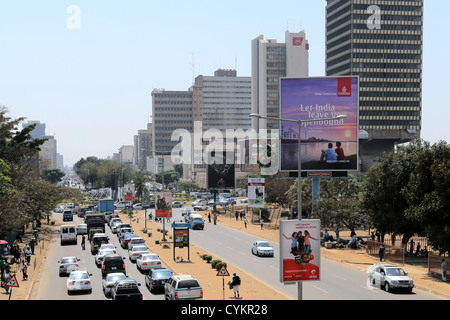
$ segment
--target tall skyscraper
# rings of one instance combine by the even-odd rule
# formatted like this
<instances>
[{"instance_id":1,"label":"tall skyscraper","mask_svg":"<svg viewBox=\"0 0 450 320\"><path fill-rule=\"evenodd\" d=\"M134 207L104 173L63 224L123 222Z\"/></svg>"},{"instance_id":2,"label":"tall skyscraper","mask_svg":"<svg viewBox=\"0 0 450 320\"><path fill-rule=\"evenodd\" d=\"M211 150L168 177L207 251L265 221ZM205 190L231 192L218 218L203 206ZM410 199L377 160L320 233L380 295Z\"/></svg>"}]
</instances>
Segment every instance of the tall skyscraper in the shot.
<instances>
[{"instance_id":1,"label":"tall skyscraper","mask_svg":"<svg viewBox=\"0 0 450 320\"><path fill-rule=\"evenodd\" d=\"M266 39L261 35L252 41L251 45L252 65L252 112L260 115L272 117L279 117L279 77L307 77L309 74L309 45L304 31L293 33L285 31L285 43L279 43L273 39ZM258 131L265 128L269 129L278 128L278 122L252 118L252 128Z\"/></svg>"},{"instance_id":2,"label":"tall skyscraper","mask_svg":"<svg viewBox=\"0 0 450 320\"><path fill-rule=\"evenodd\" d=\"M360 75L360 98L359 125L362 132L359 147L362 171L366 171L374 164L374 160L383 152L392 150L395 143L406 142L420 136L421 126L422 94L423 15L423 0L370 1L364 0L327 0L326 11L326 76Z\"/></svg>"}]
</instances>

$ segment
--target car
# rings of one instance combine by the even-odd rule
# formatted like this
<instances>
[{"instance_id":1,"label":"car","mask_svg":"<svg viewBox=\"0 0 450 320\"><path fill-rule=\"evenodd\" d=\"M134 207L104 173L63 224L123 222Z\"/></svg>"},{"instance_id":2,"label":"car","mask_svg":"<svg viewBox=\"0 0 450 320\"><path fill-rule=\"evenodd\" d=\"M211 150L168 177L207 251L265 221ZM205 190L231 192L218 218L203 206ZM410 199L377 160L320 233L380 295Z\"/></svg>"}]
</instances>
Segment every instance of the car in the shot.
<instances>
[{"instance_id":1,"label":"car","mask_svg":"<svg viewBox=\"0 0 450 320\"><path fill-rule=\"evenodd\" d=\"M76 229L77 235L87 234L87 224L81 224L77 225Z\"/></svg>"},{"instance_id":2,"label":"car","mask_svg":"<svg viewBox=\"0 0 450 320\"><path fill-rule=\"evenodd\" d=\"M226 201L227 205L232 205L236 204L236 199L234 198L227 198Z\"/></svg>"},{"instance_id":3,"label":"car","mask_svg":"<svg viewBox=\"0 0 450 320\"><path fill-rule=\"evenodd\" d=\"M116 282L122 280L126 280L127 278L127 276L123 273L110 273L109 275L108 273L102 281L102 285L103 293L107 296L111 294L111 291L113 287Z\"/></svg>"},{"instance_id":4,"label":"car","mask_svg":"<svg viewBox=\"0 0 450 320\"><path fill-rule=\"evenodd\" d=\"M258 240L260 241L255 241L253 242L251 250L252 254L254 254L258 256L274 256L274 250L272 245L267 241L266 241Z\"/></svg>"},{"instance_id":5,"label":"car","mask_svg":"<svg viewBox=\"0 0 450 320\"><path fill-rule=\"evenodd\" d=\"M165 284L172 275L172 273L169 269L165 268L161 268L157 269L150 269L146 275L145 278L145 284L147 288L148 288L150 292L156 291L158 289L163 289Z\"/></svg>"},{"instance_id":6,"label":"car","mask_svg":"<svg viewBox=\"0 0 450 320\"><path fill-rule=\"evenodd\" d=\"M96 233L92 236L91 243L91 252L92 254L96 254L102 243L103 244L109 243L109 237L104 233Z\"/></svg>"},{"instance_id":7,"label":"car","mask_svg":"<svg viewBox=\"0 0 450 320\"><path fill-rule=\"evenodd\" d=\"M196 211L204 211L208 209L208 206L206 205L196 204L198 205L193 206L193 210Z\"/></svg>"},{"instance_id":8,"label":"car","mask_svg":"<svg viewBox=\"0 0 450 320\"><path fill-rule=\"evenodd\" d=\"M191 209L187 208L183 208L182 212L182 216L186 218L187 217L190 215L191 211Z\"/></svg>"},{"instance_id":9,"label":"car","mask_svg":"<svg viewBox=\"0 0 450 320\"><path fill-rule=\"evenodd\" d=\"M133 205L133 210L143 210L143 207L141 203L137 203Z\"/></svg>"},{"instance_id":10,"label":"car","mask_svg":"<svg viewBox=\"0 0 450 320\"><path fill-rule=\"evenodd\" d=\"M140 283L139 283L132 279L128 279L124 280L120 280L115 283L111 291L111 296L112 300L143 300L143 296L139 289Z\"/></svg>"},{"instance_id":11,"label":"car","mask_svg":"<svg viewBox=\"0 0 450 320\"><path fill-rule=\"evenodd\" d=\"M109 249L113 251L115 253L117 253L117 250L115 245L111 243L103 243L105 244L101 244L99 250Z\"/></svg>"},{"instance_id":12,"label":"car","mask_svg":"<svg viewBox=\"0 0 450 320\"><path fill-rule=\"evenodd\" d=\"M166 300L182 300L203 299L203 290L199 282L194 276L190 275L176 274L178 275L172 275L164 285L164 294Z\"/></svg>"},{"instance_id":13,"label":"car","mask_svg":"<svg viewBox=\"0 0 450 320\"><path fill-rule=\"evenodd\" d=\"M151 269L155 269L163 267L160 259L157 254L153 253L145 253L145 254L138 255L140 256L136 259L136 265L138 270L143 271L147 271Z\"/></svg>"},{"instance_id":14,"label":"car","mask_svg":"<svg viewBox=\"0 0 450 320\"><path fill-rule=\"evenodd\" d=\"M108 220L108 225L111 229L113 224L113 223L118 222L122 223L122 220L120 218L116 217L113 217Z\"/></svg>"},{"instance_id":15,"label":"car","mask_svg":"<svg viewBox=\"0 0 450 320\"><path fill-rule=\"evenodd\" d=\"M129 250L133 248L133 246L138 245L145 245L145 240L141 237L137 237L139 236L132 238L131 237L128 243L128 248Z\"/></svg>"},{"instance_id":16,"label":"car","mask_svg":"<svg viewBox=\"0 0 450 320\"><path fill-rule=\"evenodd\" d=\"M414 285L413 279L401 268L397 266L389 264L375 263L369 270L369 283L372 285L377 285L384 289L387 293L394 290L404 290L408 292L412 292Z\"/></svg>"},{"instance_id":17,"label":"car","mask_svg":"<svg viewBox=\"0 0 450 320\"><path fill-rule=\"evenodd\" d=\"M240 203L248 203L248 198L242 198L241 200L240 198Z\"/></svg>"},{"instance_id":18,"label":"car","mask_svg":"<svg viewBox=\"0 0 450 320\"><path fill-rule=\"evenodd\" d=\"M63 221L73 221L73 214L72 210L64 210L63 215Z\"/></svg>"},{"instance_id":19,"label":"car","mask_svg":"<svg viewBox=\"0 0 450 320\"><path fill-rule=\"evenodd\" d=\"M78 270L76 271L72 271L69 276L66 283L68 294L71 294L72 292L79 291L88 291L90 294L92 291L92 283L90 278L91 274L84 270Z\"/></svg>"},{"instance_id":20,"label":"car","mask_svg":"<svg viewBox=\"0 0 450 320\"><path fill-rule=\"evenodd\" d=\"M122 248L127 249L128 249L128 242L133 238L137 238L138 236L132 233L126 233L118 239L120 243Z\"/></svg>"},{"instance_id":21,"label":"car","mask_svg":"<svg viewBox=\"0 0 450 320\"><path fill-rule=\"evenodd\" d=\"M198 205L202 205L207 206L207 204L208 204L206 200L201 199L197 199L195 200L191 203L192 208L193 207Z\"/></svg>"},{"instance_id":22,"label":"car","mask_svg":"<svg viewBox=\"0 0 450 320\"><path fill-rule=\"evenodd\" d=\"M100 267L102 264L103 259L106 254L112 254L117 253L113 251L115 250L113 250L109 248L105 249L99 249L96 255L95 256L95 262L98 267Z\"/></svg>"},{"instance_id":23,"label":"car","mask_svg":"<svg viewBox=\"0 0 450 320\"><path fill-rule=\"evenodd\" d=\"M130 249L128 251L129 258L132 262L136 262L136 260L141 254L150 253L148 249L145 245L135 245Z\"/></svg>"},{"instance_id":24,"label":"car","mask_svg":"<svg viewBox=\"0 0 450 320\"><path fill-rule=\"evenodd\" d=\"M179 201L176 201L172 202L172 208L182 208L184 204L185 203L183 203Z\"/></svg>"},{"instance_id":25,"label":"car","mask_svg":"<svg viewBox=\"0 0 450 320\"><path fill-rule=\"evenodd\" d=\"M108 225L109 226L111 225L109 224L111 220L115 218L119 218L120 219L118 214L112 213L113 214L105 215L105 218Z\"/></svg>"},{"instance_id":26,"label":"car","mask_svg":"<svg viewBox=\"0 0 450 320\"><path fill-rule=\"evenodd\" d=\"M126 267L124 261L122 261L126 258L118 254L108 254L104 256L101 269L101 273L103 278L108 274L110 273L114 273L121 272L125 274L126 274Z\"/></svg>"},{"instance_id":27,"label":"car","mask_svg":"<svg viewBox=\"0 0 450 320\"><path fill-rule=\"evenodd\" d=\"M122 224L122 221L114 221L111 225L111 229L112 233L116 233L119 226L120 225Z\"/></svg>"},{"instance_id":28,"label":"car","mask_svg":"<svg viewBox=\"0 0 450 320\"><path fill-rule=\"evenodd\" d=\"M122 201L118 202L118 203L114 205L115 209L123 209L132 207L131 203L128 201Z\"/></svg>"},{"instance_id":29,"label":"car","mask_svg":"<svg viewBox=\"0 0 450 320\"><path fill-rule=\"evenodd\" d=\"M59 267L59 276L69 274L73 271L75 271L79 270L79 266L78 262L81 260L74 256L67 256L69 257L64 257L60 260L58 262L60 266Z\"/></svg>"},{"instance_id":30,"label":"car","mask_svg":"<svg viewBox=\"0 0 450 320\"><path fill-rule=\"evenodd\" d=\"M62 206L57 205L54 210L54 212L59 213L63 213L64 209L64 207Z\"/></svg>"},{"instance_id":31,"label":"car","mask_svg":"<svg viewBox=\"0 0 450 320\"><path fill-rule=\"evenodd\" d=\"M123 234L128 233L133 233L133 229L129 227L123 227L125 228L120 227L117 231L116 234L119 240L123 235Z\"/></svg>"}]
</instances>

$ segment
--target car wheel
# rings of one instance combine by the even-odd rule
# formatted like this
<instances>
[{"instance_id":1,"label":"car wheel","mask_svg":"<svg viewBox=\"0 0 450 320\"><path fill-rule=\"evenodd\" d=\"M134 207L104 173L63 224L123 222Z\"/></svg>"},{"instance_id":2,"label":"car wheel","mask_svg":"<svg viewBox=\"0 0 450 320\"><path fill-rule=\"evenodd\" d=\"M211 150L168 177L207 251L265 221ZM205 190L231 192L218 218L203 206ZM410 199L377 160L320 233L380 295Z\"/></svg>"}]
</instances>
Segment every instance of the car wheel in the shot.
<instances>
[{"instance_id":1,"label":"car wheel","mask_svg":"<svg viewBox=\"0 0 450 320\"><path fill-rule=\"evenodd\" d=\"M388 282L385 282L385 283L384 287L386 292L389 292L390 290L390 286Z\"/></svg>"}]
</instances>

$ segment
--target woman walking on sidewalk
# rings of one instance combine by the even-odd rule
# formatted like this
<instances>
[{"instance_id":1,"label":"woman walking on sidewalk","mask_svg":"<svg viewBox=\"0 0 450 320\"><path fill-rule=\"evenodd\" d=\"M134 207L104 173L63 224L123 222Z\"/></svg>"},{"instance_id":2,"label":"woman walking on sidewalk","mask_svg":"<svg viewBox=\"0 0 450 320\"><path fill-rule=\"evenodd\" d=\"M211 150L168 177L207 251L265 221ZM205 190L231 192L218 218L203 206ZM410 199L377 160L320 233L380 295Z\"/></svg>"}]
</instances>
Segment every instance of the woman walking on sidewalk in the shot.
<instances>
[{"instance_id":1,"label":"woman walking on sidewalk","mask_svg":"<svg viewBox=\"0 0 450 320\"><path fill-rule=\"evenodd\" d=\"M26 260L22 260L21 263L21 268L23 275L23 280L27 280L28 277L27 272L28 264L24 261Z\"/></svg>"}]
</instances>

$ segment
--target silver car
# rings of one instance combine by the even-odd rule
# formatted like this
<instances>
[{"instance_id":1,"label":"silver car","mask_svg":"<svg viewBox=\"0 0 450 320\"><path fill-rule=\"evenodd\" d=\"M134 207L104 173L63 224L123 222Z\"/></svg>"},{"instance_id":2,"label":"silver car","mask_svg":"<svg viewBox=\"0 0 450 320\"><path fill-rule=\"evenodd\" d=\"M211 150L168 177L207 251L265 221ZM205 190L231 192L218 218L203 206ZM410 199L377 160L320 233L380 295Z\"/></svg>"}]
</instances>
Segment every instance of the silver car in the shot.
<instances>
[{"instance_id":1,"label":"silver car","mask_svg":"<svg viewBox=\"0 0 450 320\"><path fill-rule=\"evenodd\" d=\"M128 250L129 255L129 259L132 261L136 261L136 260L141 254L150 253L148 250L149 249L145 246L139 245L135 245L132 249Z\"/></svg>"},{"instance_id":2,"label":"silver car","mask_svg":"<svg viewBox=\"0 0 450 320\"><path fill-rule=\"evenodd\" d=\"M370 268L369 273L369 281L371 285L377 285L385 289L386 292L397 289L406 291L411 292L414 286L413 279L401 268L395 265L376 263Z\"/></svg>"},{"instance_id":3,"label":"silver car","mask_svg":"<svg viewBox=\"0 0 450 320\"><path fill-rule=\"evenodd\" d=\"M138 270L143 271L147 271L151 269L153 269L162 268L162 264L160 259L157 254L151 253L144 253L146 254L142 254L136 259L136 263Z\"/></svg>"},{"instance_id":4,"label":"silver car","mask_svg":"<svg viewBox=\"0 0 450 320\"><path fill-rule=\"evenodd\" d=\"M254 254L258 256L269 256L273 257L274 255L274 251L273 247L269 242L265 241L254 241L251 249L252 254Z\"/></svg>"},{"instance_id":5,"label":"silver car","mask_svg":"<svg viewBox=\"0 0 450 320\"><path fill-rule=\"evenodd\" d=\"M107 274L105 278L102 281L102 285L103 291L105 295L110 295L113 287L116 282L117 281L122 280L126 280L127 278L127 276L123 273L109 273L111 274Z\"/></svg>"},{"instance_id":6,"label":"silver car","mask_svg":"<svg viewBox=\"0 0 450 320\"><path fill-rule=\"evenodd\" d=\"M114 254L116 253L115 250L108 248L104 248L106 249L100 249L95 256L95 262L98 267L102 265L103 259L106 254Z\"/></svg>"},{"instance_id":7,"label":"silver car","mask_svg":"<svg viewBox=\"0 0 450 320\"><path fill-rule=\"evenodd\" d=\"M68 294L75 291L88 291L90 294L92 291L92 283L90 277L93 274L89 274L87 271L83 271L80 270L76 271L72 271L70 274L66 284L67 288Z\"/></svg>"},{"instance_id":8,"label":"silver car","mask_svg":"<svg viewBox=\"0 0 450 320\"><path fill-rule=\"evenodd\" d=\"M78 261L80 261L80 259L79 259L74 256L70 256L68 257L64 257L59 261L57 262L60 264L59 269L59 276L63 275L64 274L69 274L73 271L79 270L79 266Z\"/></svg>"}]
</instances>

